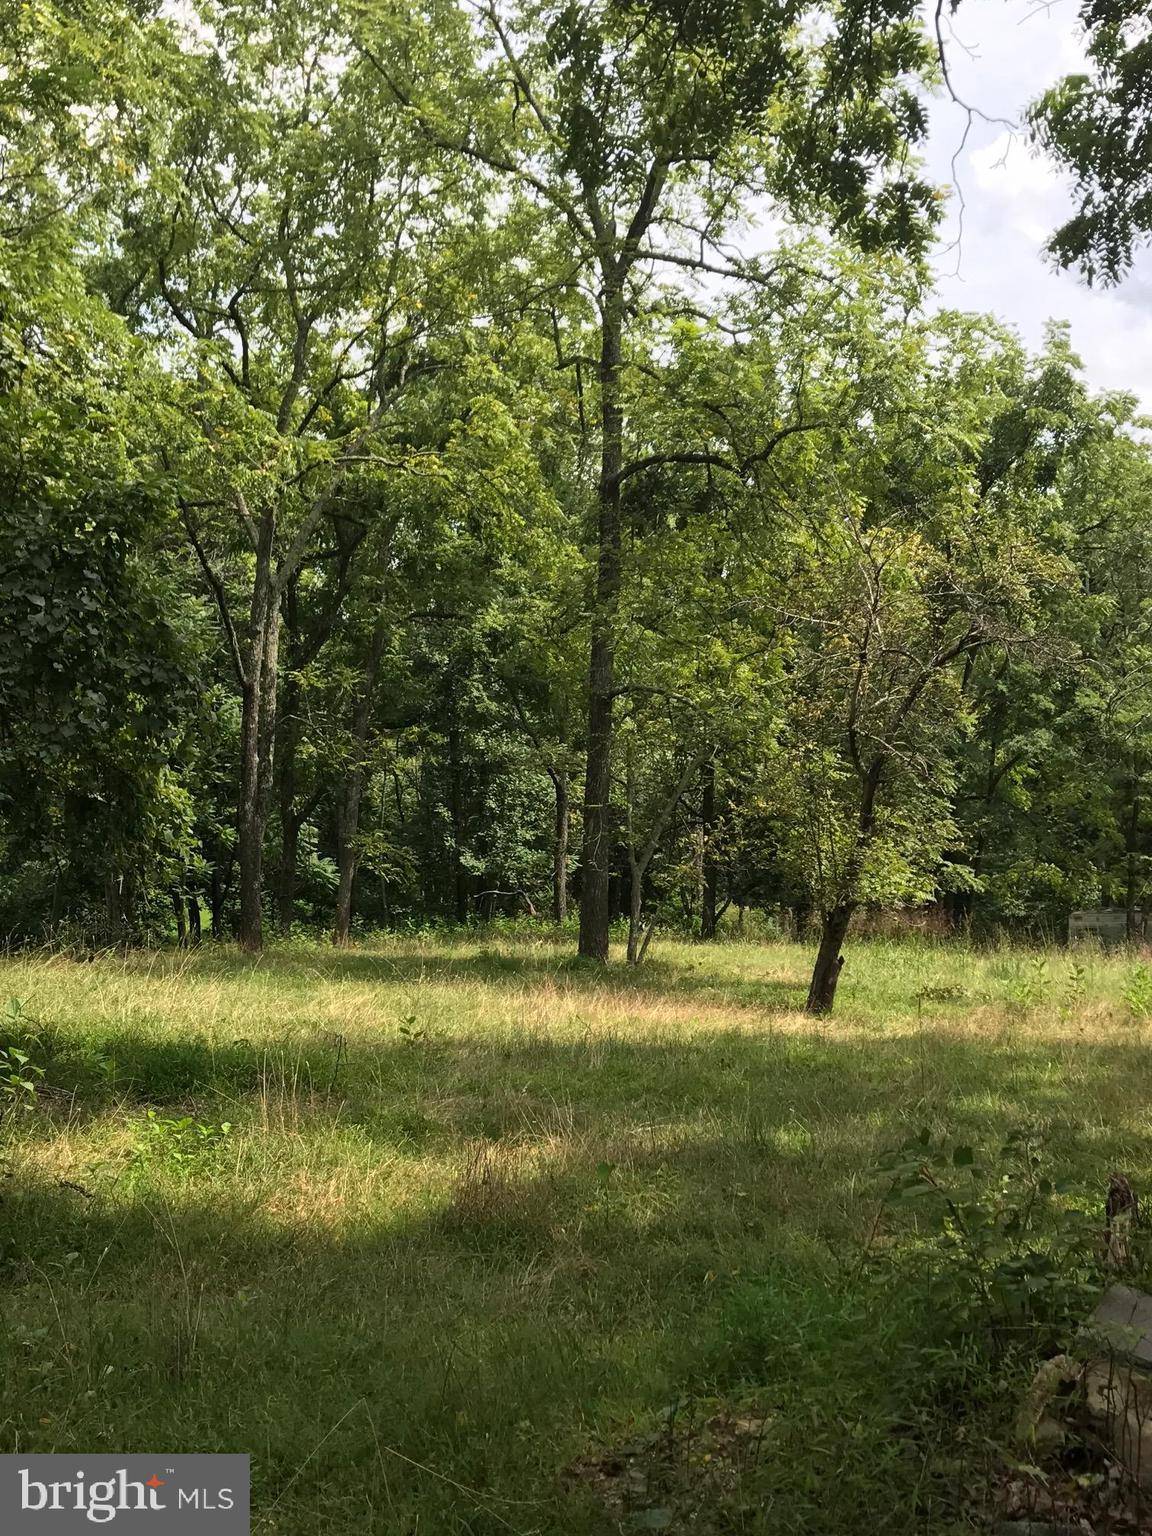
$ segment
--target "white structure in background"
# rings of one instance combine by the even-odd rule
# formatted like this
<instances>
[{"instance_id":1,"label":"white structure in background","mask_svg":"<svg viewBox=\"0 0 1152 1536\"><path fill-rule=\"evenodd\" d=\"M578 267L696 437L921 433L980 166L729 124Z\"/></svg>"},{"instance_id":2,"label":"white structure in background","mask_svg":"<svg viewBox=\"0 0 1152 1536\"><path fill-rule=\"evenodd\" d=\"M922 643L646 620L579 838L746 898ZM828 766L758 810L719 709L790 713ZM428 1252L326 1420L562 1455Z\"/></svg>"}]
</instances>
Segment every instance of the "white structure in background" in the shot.
<instances>
[{"instance_id":1,"label":"white structure in background","mask_svg":"<svg viewBox=\"0 0 1152 1536\"><path fill-rule=\"evenodd\" d=\"M1126 939L1126 911L1122 908L1105 908L1075 911L1070 914L1068 925L1068 941L1071 945L1084 938L1096 938L1105 946L1124 943ZM1142 936L1145 932L1147 915L1143 912L1137 912L1137 934Z\"/></svg>"}]
</instances>

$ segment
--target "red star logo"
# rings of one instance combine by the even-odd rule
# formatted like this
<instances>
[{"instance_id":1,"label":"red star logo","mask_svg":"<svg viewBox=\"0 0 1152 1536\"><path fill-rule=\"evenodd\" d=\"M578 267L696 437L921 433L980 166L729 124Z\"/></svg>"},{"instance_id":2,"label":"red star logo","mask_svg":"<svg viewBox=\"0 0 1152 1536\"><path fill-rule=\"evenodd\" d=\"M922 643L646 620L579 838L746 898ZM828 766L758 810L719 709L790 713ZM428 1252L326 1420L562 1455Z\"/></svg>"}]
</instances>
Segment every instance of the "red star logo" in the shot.
<instances>
[{"instance_id":1,"label":"red star logo","mask_svg":"<svg viewBox=\"0 0 1152 1536\"><path fill-rule=\"evenodd\" d=\"M146 1486L151 1488L156 1489L164 1485L164 1480L159 1479L154 1473L146 1482Z\"/></svg>"}]
</instances>

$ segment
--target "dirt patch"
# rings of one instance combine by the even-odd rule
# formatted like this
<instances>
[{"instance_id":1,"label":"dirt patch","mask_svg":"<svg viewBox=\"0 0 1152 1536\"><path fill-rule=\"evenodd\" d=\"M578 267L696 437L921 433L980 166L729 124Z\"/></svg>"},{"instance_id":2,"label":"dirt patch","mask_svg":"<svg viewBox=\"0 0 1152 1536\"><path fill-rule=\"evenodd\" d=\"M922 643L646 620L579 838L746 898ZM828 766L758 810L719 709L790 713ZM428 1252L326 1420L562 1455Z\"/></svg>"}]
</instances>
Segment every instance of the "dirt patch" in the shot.
<instances>
[{"instance_id":1,"label":"dirt patch","mask_svg":"<svg viewBox=\"0 0 1152 1536\"><path fill-rule=\"evenodd\" d=\"M750 1406L739 1410L698 1403L688 1406L675 1405L664 1411L661 1426L618 1445L582 1456L567 1469L566 1479L587 1487L622 1531L706 1531L743 1510L753 1484L749 1475L762 1454L769 1420Z\"/></svg>"},{"instance_id":2,"label":"dirt patch","mask_svg":"<svg viewBox=\"0 0 1152 1536\"><path fill-rule=\"evenodd\" d=\"M1149 1536L1152 1531L1152 1505L1122 1468L1099 1457L1091 1460L1085 1456L1083 1466L1010 1467L1003 1472L995 1502L999 1522L993 1526L998 1536Z\"/></svg>"}]
</instances>

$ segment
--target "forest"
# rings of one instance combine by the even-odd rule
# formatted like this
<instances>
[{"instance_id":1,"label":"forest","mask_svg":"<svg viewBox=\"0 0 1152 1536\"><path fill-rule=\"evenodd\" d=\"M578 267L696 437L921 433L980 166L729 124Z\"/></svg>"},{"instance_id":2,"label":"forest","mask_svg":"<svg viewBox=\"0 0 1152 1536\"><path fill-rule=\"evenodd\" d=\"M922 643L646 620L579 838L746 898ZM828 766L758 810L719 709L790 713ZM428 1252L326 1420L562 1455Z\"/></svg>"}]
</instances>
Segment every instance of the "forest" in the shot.
<instances>
[{"instance_id":1,"label":"forest","mask_svg":"<svg viewBox=\"0 0 1152 1536\"><path fill-rule=\"evenodd\" d=\"M660 926L707 936L748 909L775 914L782 931L823 935L811 1006L830 1008L839 946L857 910L934 906L949 925L1059 934L1071 908L1121 904L1141 932L1148 854L1150 458L1135 398L1093 389L1057 322L1036 355L994 317L934 309L925 261L944 194L916 171L935 48L910 0L826 7L826 30L809 38L798 5L502 8L228 4L91 4L18 8L4 21L3 292L0 398L4 567L0 573L0 930L10 939L114 943L235 936L247 951L300 925L333 935L525 914L579 921L579 954L603 962L615 924L635 964ZM1064 255L1099 275L1134 232L1087 210ZM1080 152L1070 108L1054 88L1045 131Z\"/></svg>"}]
</instances>

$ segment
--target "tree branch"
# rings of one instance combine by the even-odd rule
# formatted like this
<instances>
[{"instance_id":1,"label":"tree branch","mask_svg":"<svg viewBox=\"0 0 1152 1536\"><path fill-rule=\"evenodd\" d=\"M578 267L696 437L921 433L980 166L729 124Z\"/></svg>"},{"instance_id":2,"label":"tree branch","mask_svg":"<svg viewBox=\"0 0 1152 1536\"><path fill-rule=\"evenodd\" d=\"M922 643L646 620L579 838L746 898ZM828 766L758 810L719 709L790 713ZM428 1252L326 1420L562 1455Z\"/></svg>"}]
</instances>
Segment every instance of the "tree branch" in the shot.
<instances>
[{"instance_id":1,"label":"tree branch","mask_svg":"<svg viewBox=\"0 0 1152 1536\"><path fill-rule=\"evenodd\" d=\"M206 579L213 594L229 644L232 660L241 689L247 689L249 681L239 641L230 612L223 584L209 560L193 523L190 508L182 499L179 504L182 520L188 537Z\"/></svg>"}]
</instances>

